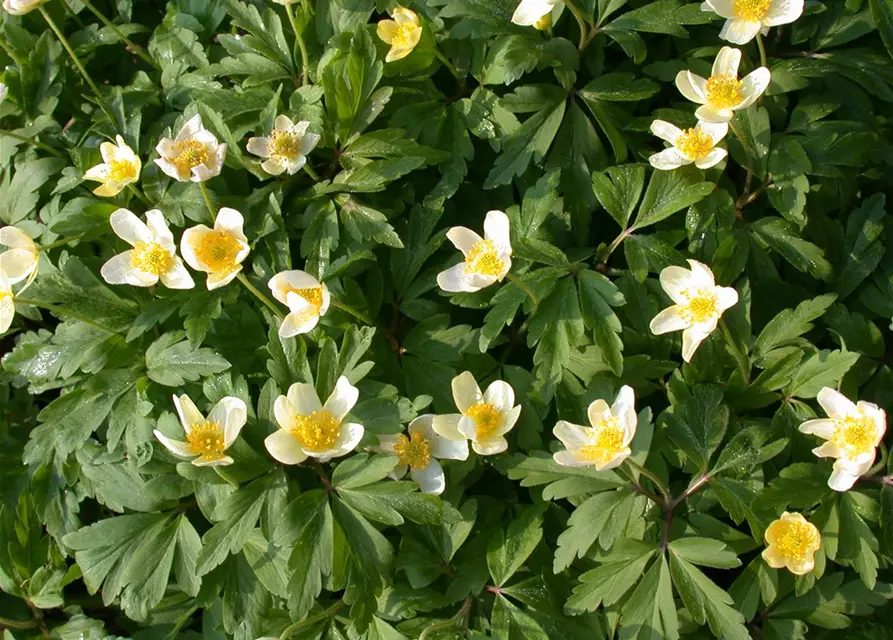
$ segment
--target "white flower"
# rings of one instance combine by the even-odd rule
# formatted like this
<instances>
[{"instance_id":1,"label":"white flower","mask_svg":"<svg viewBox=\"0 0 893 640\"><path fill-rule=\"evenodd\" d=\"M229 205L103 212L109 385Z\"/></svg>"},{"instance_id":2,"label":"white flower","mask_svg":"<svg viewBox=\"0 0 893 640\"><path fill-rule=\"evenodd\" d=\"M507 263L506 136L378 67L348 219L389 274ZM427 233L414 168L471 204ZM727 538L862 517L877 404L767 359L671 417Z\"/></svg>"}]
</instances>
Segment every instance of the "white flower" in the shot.
<instances>
[{"instance_id":1,"label":"white flower","mask_svg":"<svg viewBox=\"0 0 893 640\"><path fill-rule=\"evenodd\" d=\"M763 93L769 85L771 77L770 71L765 67L760 67L749 74L742 80L738 80L738 70L741 58L741 50L723 46L715 59L710 78L705 79L688 71L680 71L676 77L676 86L686 98L701 105L696 111L696 115L700 121L715 123L729 122L736 111L752 105Z\"/></svg>"},{"instance_id":2,"label":"white flower","mask_svg":"<svg viewBox=\"0 0 893 640\"><path fill-rule=\"evenodd\" d=\"M180 245L181 253L187 264L194 269L207 273L207 289L211 290L224 286L233 280L242 269L241 264L249 253L250 249L243 231L244 218L236 209L224 207L218 213L212 230L204 225L196 225L186 230L183 234Z\"/></svg>"},{"instance_id":3,"label":"white flower","mask_svg":"<svg viewBox=\"0 0 893 640\"><path fill-rule=\"evenodd\" d=\"M886 431L886 416L884 411L875 404L863 401L855 404L836 390L826 387L817 394L817 399L829 418L806 421L798 428L803 433L815 435L827 441L812 451L817 457L830 457L836 459L827 485L836 491L848 491L858 478L866 473L874 464L877 448Z\"/></svg>"},{"instance_id":4,"label":"white flower","mask_svg":"<svg viewBox=\"0 0 893 640\"><path fill-rule=\"evenodd\" d=\"M4 101L7 96L8 92L8 86L3 83L0 83L0 104Z\"/></svg>"},{"instance_id":5,"label":"white flower","mask_svg":"<svg viewBox=\"0 0 893 640\"><path fill-rule=\"evenodd\" d=\"M279 175L287 171L288 175L293 175L304 166L307 160L306 156L316 147L320 139L320 135L306 132L310 124L307 120L294 123L285 115L278 115L274 123L274 128L269 137L253 137L248 140L247 149L250 153L266 159L261 165L266 172L272 175Z\"/></svg>"},{"instance_id":6,"label":"white flower","mask_svg":"<svg viewBox=\"0 0 893 640\"><path fill-rule=\"evenodd\" d=\"M512 250L510 242L509 220L505 213L493 210L488 212L484 224L485 238L465 227L452 227L447 234L447 238L465 255L465 261L454 266L438 274L437 281L442 290L449 292L475 292L502 280L510 270Z\"/></svg>"},{"instance_id":7,"label":"white flower","mask_svg":"<svg viewBox=\"0 0 893 640\"><path fill-rule=\"evenodd\" d=\"M23 15L35 9L46 0L3 0L3 8L9 13L13 15Z\"/></svg>"},{"instance_id":8,"label":"white flower","mask_svg":"<svg viewBox=\"0 0 893 640\"><path fill-rule=\"evenodd\" d=\"M386 19L379 22L377 26L377 35L384 42L390 45L390 49L386 55L385 62L392 62L407 57L419 43L423 30L418 15L410 9L399 7L392 10L392 20Z\"/></svg>"},{"instance_id":9,"label":"white flower","mask_svg":"<svg viewBox=\"0 0 893 640\"><path fill-rule=\"evenodd\" d=\"M652 133L674 146L650 156L649 161L655 169L670 170L693 163L700 169L707 169L714 166L726 157L727 153L725 149L716 147L716 144L724 138L728 131L728 123L719 123L699 122L695 127L683 131L674 125L662 120L654 120L651 126Z\"/></svg>"},{"instance_id":10,"label":"white flower","mask_svg":"<svg viewBox=\"0 0 893 640\"><path fill-rule=\"evenodd\" d=\"M767 547L762 553L762 557L770 567L777 569L786 568L796 575L805 575L814 569L815 565L814 553L821 548L821 535L817 527L807 521L802 514L783 512L780 518L772 522L767 528L764 535Z\"/></svg>"},{"instance_id":11,"label":"white flower","mask_svg":"<svg viewBox=\"0 0 893 640\"><path fill-rule=\"evenodd\" d=\"M233 459L224 453L236 440L247 419L247 407L241 399L234 397L224 397L215 405L206 419L186 394L172 397L186 436L185 442L169 438L156 429L153 433L163 446L176 456L186 459L191 458L194 466L220 466L233 464Z\"/></svg>"},{"instance_id":12,"label":"white flower","mask_svg":"<svg viewBox=\"0 0 893 640\"><path fill-rule=\"evenodd\" d=\"M0 268L0 334L5 333L11 325L14 317L15 312L14 297L11 283L6 276L4 272Z\"/></svg>"},{"instance_id":13,"label":"white flower","mask_svg":"<svg viewBox=\"0 0 893 640\"><path fill-rule=\"evenodd\" d=\"M279 273L273 276L268 283L270 289L274 297L289 308L289 313L280 325L279 333L280 337L289 337L310 332L319 323L319 318L325 315L329 307L331 299L327 286L321 283L308 273L300 270L293 270Z\"/></svg>"},{"instance_id":14,"label":"white flower","mask_svg":"<svg viewBox=\"0 0 893 640\"><path fill-rule=\"evenodd\" d=\"M200 115L194 115L180 130L175 139L162 138L155 149L160 156L155 162L165 174L179 181L203 182L220 173L226 153L227 144L219 144L215 135L203 127Z\"/></svg>"},{"instance_id":15,"label":"white flower","mask_svg":"<svg viewBox=\"0 0 893 640\"><path fill-rule=\"evenodd\" d=\"M682 355L685 362L690 362L697 348L716 328L723 312L736 304L738 300L738 292L733 288L716 286L712 272L706 265L694 260L688 260L691 270L676 266L667 267L660 274L661 286L675 304L659 313L650 323L650 329L656 336L677 330L683 330L683 344Z\"/></svg>"},{"instance_id":16,"label":"white flower","mask_svg":"<svg viewBox=\"0 0 893 640\"><path fill-rule=\"evenodd\" d=\"M511 19L512 23L522 26L535 26L542 19L549 15L559 0L522 0L515 11Z\"/></svg>"},{"instance_id":17,"label":"white flower","mask_svg":"<svg viewBox=\"0 0 893 640\"><path fill-rule=\"evenodd\" d=\"M467 441L463 439L456 441L442 437L435 432L433 425L435 415L427 414L418 417L409 424L407 431L409 435L378 435L379 446L372 448L380 452L395 455L399 458L399 463L391 475L396 479L403 477L408 469L412 478L424 493L441 494L445 487L445 476L438 459L466 460L469 453Z\"/></svg>"},{"instance_id":18,"label":"white flower","mask_svg":"<svg viewBox=\"0 0 893 640\"><path fill-rule=\"evenodd\" d=\"M192 278L179 256L176 255L176 246L171 232L160 210L151 210L146 213L146 223L142 222L137 216L128 210L122 208L115 211L110 217L110 223L116 235L131 245L133 249L124 252L113 257L101 267L101 275L108 284L127 284L132 286L147 287L155 285L160 279L163 285L171 289L189 289L195 286Z\"/></svg>"},{"instance_id":19,"label":"white flower","mask_svg":"<svg viewBox=\"0 0 893 640\"><path fill-rule=\"evenodd\" d=\"M39 261L39 248L27 234L18 228L13 226L0 227L0 245L12 247L0 255L0 266L10 284L15 284L25 281L22 291L32 283L37 274Z\"/></svg>"},{"instance_id":20,"label":"white flower","mask_svg":"<svg viewBox=\"0 0 893 640\"><path fill-rule=\"evenodd\" d=\"M592 402L588 409L588 417L591 427L582 426L559 420L552 432L565 445L566 450L556 452L553 456L556 463L570 467L589 466L594 465L597 471L612 469L618 466L631 455L630 444L636 433L637 419L634 390L628 386L622 386L612 407L601 399Z\"/></svg>"},{"instance_id":21,"label":"white flower","mask_svg":"<svg viewBox=\"0 0 893 640\"><path fill-rule=\"evenodd\" d=\"M289 465L298 464L311 457L323 462L345 455L358 445L364 434L364 427L358 423L344 422L345 418L357 402L359 391L342 375L337 381L334 389L324 405L322 405L313 384L299 383L291 385L286 396L279 396L274 403L274 414L280 429L265 439L265 445L271 456L280 462Z\"/></svg>"},{"instance_id":22,"label":"white flower","mask_svg":"<svg viewBox=\"0 0 893 640\"><path fill-rule=\"evenodd\" d=\"M102 182L103 183L92 192L100 197L111 197L117 195L129 184L138 181L142 166L141 161L120 135L116 135L117 145L110 142L105 142L100 145L100 152L104 162L88 169L84 175L84 179Z\"/></svg>"},{"instance_id":23,"label":"white flower","mask_svg":"<svg viewBox=\"0 0 893 640\"><path fill-rule=\"evenodd\" d=\"M469 439L475 452L481 455L491 455L503 452L508 448L508 442L503 436L513 428L518 419L521 409L520 405L514 406L515 397L512 387L504 381L493 381L483 395L472 373L467 371L453 378L451 383L454 400L461 414L435 416L432 427L439 435L449 440L458 441Z\"/></svg>"},{"instance_id":24,"label":"white flower","mask_svg":"<svg viewBox=\"0 0 893 640\"><path fill-rule=\"evenodd\" d=\"M805 0L705 0L700 7L702 11L712 11L727 19L719 35L719 37L736 44L744 44L750 41L760 32L764 34L768 32L768 28L793 22L802 14Z\"/></svg>"}]
</instances>

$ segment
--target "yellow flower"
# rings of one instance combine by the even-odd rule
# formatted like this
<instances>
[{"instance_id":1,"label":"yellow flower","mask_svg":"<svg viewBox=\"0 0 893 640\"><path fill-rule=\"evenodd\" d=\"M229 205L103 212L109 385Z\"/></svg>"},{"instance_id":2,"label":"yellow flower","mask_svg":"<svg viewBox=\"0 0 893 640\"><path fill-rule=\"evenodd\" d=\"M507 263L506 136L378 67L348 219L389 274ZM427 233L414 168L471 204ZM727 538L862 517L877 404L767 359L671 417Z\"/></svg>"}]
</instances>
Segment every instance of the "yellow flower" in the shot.
<instances>
[{"instance_id":1,"label":"yellow flower","mask_svg":"<svg viewBox=\"0 0 893 640\"><path fill-rule=\"evenodd\" d=\"M88 169L83 178L104 183L92 192L100 197L112 197L121 192L127 185L138 181L142 167L140 159L126 143L121 136L117 134L116 139L117 145L110 142L103 142L100 146L100 152L104 162Z\"/></svg>"},{"instance_id":2,"label":"yellow flower","mask_svg":"<svg viewBox=\"0 0 893 640\"><path fill-rule=\"evenodd\" d=\"M221 466L233 464L233 459L224 453L236 440L247 419L247 407L241 399L228 396L221 399L213 408L207 418L203 416L189 397L185 395L173 396L174 403L186 436L186 441L175 440L166 436L157 429L152 432L163 446L176 456L185 459L191 459L194 466Z\"/></svg>"},{"instance_id":3,"label":"yellow flower","mask_svg":"<svg viewBox=\"0 0 893 640\"><path fill-rule=\"evenodd\" d=\"M437 281L441 289L448 292L475 292L502 280L511 269L512 248L510 242L510 220L503 211L494 210L488 212L484 222L485 237L481 238L477 233L465 227L453 227L447 233L447 238L464 254L464 261L438 274Z\"/></svg>"},{"instance_id":4,"label":"yellow flower","mask_svg":"<svg viewBox=\"0 0 893 640\"><path fill-rule=\"evenodd\" d=\"M300 270L293 270L279 273L273 276L268 283L269 287L275 299L289 307L289 313L280 325L279 335L286 338L310 332L318 323L320 318L325 315L329 307L331 299L328 288L325 284L321 283L308 273Z\"/></svg>"},{"instance_id":5,"label":"yellow flower","mask_svg":"<svg viewBox=\"0 0 893 640\"><path fill-rule=\"evenodd\" d=\"M293 175L304 166L307 160L306 156L316 147L320 139L320 134L308 133L309 121L292 122L286 115L278 115L274 123L274 128L268 137L251 137L246 145L249 152L266 159L261 164L262 168L270 175L279 175L287 171L288 175Z\"/></svg>"},{"instance_id":6,"label":"yellow flower","mask_svg":"<svg viewBox=\"0 0 893 640\"><path fill-rule=\"evenodd\" d=\"M14 284L25 281L19 294L31 284L37 275L39 260L39 249L30 237L22 230L13 226L0 227L0 244L11 248L0 255L0 267L10 284Z\"/></svg>"},{"instance_id":7,"label":"yellow flower","mask_svg":"<svg viewBox=\"0 0 893 640\"><path fill-rule=\"evenodd\" d=\"M886 430L886 413L875 404L863 401L856 404L832 388L825 387L817 394L817 399L829 418L810 420L802 423L799 428L801 432L818 436L827 441L812 451L818 457L836 458L828 484L835 491L847 491L853 486L858 478L867 473L874 463L878 446Z\"/></svg>"},{"instance_id":8,"label":"yellow flower","mask_svg":"<svg viewBox=\"0 0 893 640\"><path fill-rule=\"evenodd\" d=\"M784 512L781 517L770 524L765 533L766 548L761 555L770 567L777 569L786 567L790 571L797 575L803 575L812 571L815 565L814 554L821 546L821 536L819 530L812 524L806 521L802 514Z\"/></svg>"},{"instance_id":9,"label":"yellow flower","mask_svg":"<svg viewBox=\"0 0 893 640\"><path fill-rule=\"evenodd\" d=\"M649 162L655 169L670 170L693 163L700 169L707 169L713 167L725 158L727 154L726 150L716 146L728 133L728 123L699 122L695 127L683 131L671 123L659 119L652 122L651 132L673 146L649 157Z\"/></svg>"},{"instance_id":10,"label":"yellow flower","mask_svg":"<svg viewBox=\"0 0 893 640\"><path fill-rule=\"evenodd\" d=\"M573 424L562 420L557 423L553 430L554 435L565 445L566 450L556 452L553 457L556 463L570 467L589 466L594 465L597 471L612 469L618 466L631 455L630 443L635 435L637 424L634 389L626 385L621 388L613 405L609 406L605 401L600 399L591 403L588 409L588 418L591 426L587 427Z\"/></svg>"},{"instance_id":11,"label":"yellow flower","mask_svg":"<svg viewBox=\"0 0 893 640\"><path fill-rule=\"evenodd\" d=\"M180 247L183 258L190 267L208 274L207 288L211 290L224 286L233 280L242 269L241 264L247 256L250 250L243 229L244 220L241 214L234 209L225 207L219 210L212 230L204 225L197 225L186 230L181 239Z\"/></svg>"},{"instance_id":12,"label":"yellow flower","mask_svg":"<svg viewBox=\"0 0 893 640\"><path fill-rule=\"evenodd\" d=\"M392 62L403 58L409 55L419 42L422 34L422 28L418 15L409 9L398 7L392 13L393 20L382 20L378 23L377 32L380 39L391 46L385 58L386 62Z\"/></svg>"},{"instance_id":13,"label":"yellow flower","mask_svg":"<svg viewBox=\"0 0 893 640\"><path fill-rule=\"evenodd\" d=\"M685 362L690 362L698 346L717 328L719 320L725 310L735 305L738 300L738 292L733 288L716 286L713 273L706 265L694 260L688 260L691 270L676 266L666 267L660 274L661 286L675 304L661 312L651 320L650 327L653 334L659 335L678 330L683 330L683 344L682 355Z\"/></svg>"},{"instance_id":14,"label":"yellow flower","mask_svg":"<svg viewBox=\"0 0 893 640\"><path fill-rule=\"evenodd\" d=\"M738 80L738 70L741 58L741 50L723 46L715 59L710 77L705 79L689 71L680 71L676 77L676 86L686 98L701 105L696 111L696 115L700 121L716 123L730 122L736 110L743 109L753 104L768 87L771 77L770 71L765 67L758 68L742 79Z\"/></svg>"},{"instance_id":15,"label":"yellow flower","mask_svg":"<svg viewBox=\"0 0 893 640\"><path fill-rule=\"evenodd\" d=\"M180 130L175 139L162 138L156 147L159 158L154 161L165 174L179 181L203 182L220 173L226 153L227 145L219 143L215 135L203 127L200 115L194 115Z\"/></svg>"},{"instance_id":16,"label":"yellow flower","mask_svg":"<svg viewBox=\"0 0 893 640\"><path fill-rule=\"evenodd\" d=\"M460 414L438 415L433 420L433 428L440 436L453 441L471 440L474 451L480 455L492 455L504 452L509 447L504 435L512 429L518 420L521 409L520 405L514 406L515 397L513 389L508 383L500 380L492 382L483 394L472 373L467 371L453 378L451 385L454 399Z\"/></svg>"},{"instance_id":17,"label":"yellow flower","mask_svg":"<svg viewBox=\"0 0 893 640\"><path fill-rule=\"evenodd\" d=\"M11 325L15 314L14 297L11 283L6 276L4 272L0 268L0 334L5 333Z\"/></svg>"}]
</instances>

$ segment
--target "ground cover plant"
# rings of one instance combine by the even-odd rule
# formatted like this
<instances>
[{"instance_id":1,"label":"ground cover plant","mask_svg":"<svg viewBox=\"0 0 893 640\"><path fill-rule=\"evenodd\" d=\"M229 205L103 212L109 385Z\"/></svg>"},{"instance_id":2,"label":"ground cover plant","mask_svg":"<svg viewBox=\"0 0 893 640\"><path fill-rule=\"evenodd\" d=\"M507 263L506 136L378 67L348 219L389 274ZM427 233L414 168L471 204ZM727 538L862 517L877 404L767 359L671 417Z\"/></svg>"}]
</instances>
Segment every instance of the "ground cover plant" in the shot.
<instances>
[{"instance_id":1,"label":"ground cover plant","mask_svg":"<svg viewBox=\"0 0 893 640\"><path fill-rule=\"evenodd\" d=\"M889 343L893 309L893 254L889 254L893 13L891 0L297 0L4 0L0 18L0 407L0 624L4 638L218 638L435 639L892 638L893 471L884 440L893 393Z\"/></svg>"}]
</instances>

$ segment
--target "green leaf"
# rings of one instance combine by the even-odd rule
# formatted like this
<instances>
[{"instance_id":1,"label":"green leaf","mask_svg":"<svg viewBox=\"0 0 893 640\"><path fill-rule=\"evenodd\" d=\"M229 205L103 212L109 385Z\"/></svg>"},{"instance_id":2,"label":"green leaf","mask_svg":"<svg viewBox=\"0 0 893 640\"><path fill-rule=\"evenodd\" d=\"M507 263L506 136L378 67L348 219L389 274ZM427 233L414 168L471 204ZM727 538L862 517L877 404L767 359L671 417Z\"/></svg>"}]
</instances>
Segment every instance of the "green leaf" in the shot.
<instances>
[{"instance_id":1,"label":"green leaf","mask_svg":"<svg viewBox=\"0 0 893 640\"><path fill-rule=\"evenodd\" d=\"M524 640L549 640L549 636L538 622L532 617L513 604L501 594L497 594L493 607L492 618L492 637L504 640L512 640L516 638Z\"/></svg>"},{"instance_id":2,"label":"green leaf","mask_svg":"<svg viewBox=\"0 0 893 640\"><path fill-rule=\"evenodd\" d=\"M37 160L33 160L19 165L10 180L0 182L0 221L10 225L15 225L29 216L35 209L39 199L38 189L49 181L51 176L61 170L64 164L61 160L54 158L44 158Z\"/></svg>"},{"instance_id":3,"label":"green leaf","mask_svg":"<svg viewBox=\"0 0 893 640\"><path fill-rule=\"evenodd\" d=\"M668 171L654 170L643 198L634 224L632 229L640 229L660 222L680 210L688 207L700 201L715 189L715 185L710 182L699 182L697 172L684 170Z\"/></svg>"},{"instance_id":4,"label":"green leaf","mask_svg":"<svg viewBox=\"0 0 893 640\"><path fill-rule=\"evenodd\" d=\"M734 551L721 541L708 538L696 537L687 537L672 541L669 545L670 551L686 561L696 565L728 569L739 567L741 563Z\"/></svg>"},{"instance_id":5,"label":"green leaf","mask_svg":"<svg viewBox=\"0 0 893 640\"><path fill-rule=\"evenodd\" d=\"M883 221L886 217L884 194L876 194L862 201L860 209L851 214L847 221L845 251L846 259L838 277L835 288L841 299L846 298L877 268L885 253L885 246L881 236L884 229Z\"/></svg>"},{"instance_id":6,"label":"green leaf","mask_svg":"<svg viewBox=\"0 0 893 640\"><path fill-rule=\"evenodd\" d=\"M148 376L157 383L168 386L179 387L187 381L196 381L205 376L209 376L229 369L231 365L221 356L209 348L194 348L189 341L183 341L184 332L170 332L160 337L147 348L145 356Z\"/></svg>"},{"instance_id":7,"label":"green leaf","mask_svg":"<svg viewBox=\"0 0 893 640\"><path fill-rule=\"evenodd\" d=\"M535 371L539 386L545 398L550 397L553 387L558 384L569 355L572 344L576 344L583 335L583 324L578 293L573 278L564 278L558 282L548 297L541 301L536 311L531 318L526 343L531 347L536 345L534 356Z\"/></svg>"},{"instance_id":8,"label":"green leaf","mask_svg":"<svg viewBox=\"0 0 893 640\"><path fill-rule=\"evenodd\" d=\"M829 280L833 274L833 268L821 249L809 241L802 239L792 224L780 218L765 217L751 224L750 228L755 237L767 246L777 252L795 268L816 278L823 280Z\"/></svg>"},{"instance_id":9,"label":"green leaf","mask_svg":"<svg viewBox=\"0 0 893 640\"><path fill-rule=\"evenodd\" d=\"M670 559L670 571L675 587L693 620L702 625L708 623L715 636L731 640L750 640L750 635L744 625L744 617L731 606L733 602L732 598L679 553L671 548Z\"/></svg>"},{"instance_id":10,"label":"green leaf","mask_svg":"<svg viewBox=\"0 0 893 640\"><path fill-rule=\"evenodd\" d=\"M723 402L723 395L720 389L713 385L700 384L686 391L686 396L681 399L681 403L674 406L663 414L668 426L670 438L702 471L706 471L710 457L722 441L729 422L729 409Z\"/></svg>"},{"instance_id":11,"label":"green leaf","mask_svg":"<svg viewBox=\"0 0 893 640\"><path fill-rule=\"evenodd\" d=\"M640 580L648 563L657 551L654 545L628 538L624 538L617 541L598 567L582 574L579 578L580 584L574 587L573 593L567 601L565 609L568 614L575 615L588 611L593 612L603 605L607 607L622 599L627 592Z\"/></svg>"},{"instance_id":12,"label":"green leaf","mask_svg":"<svg viewBox=\"0 0 893 640\"><path fill-rule=\"evenodd\" d=\"M638 164L628 164L611 167L603 172L593 173L592 177L595 194L603 208L612 216L623 229L627 228L631 217L636 208L642 193L646 171L646 166Z\"/></svg>"},{"instance_id":13,"label":"green leaf","mask_svg":"<svg viewBox=\"0 0 893 640\"><path fill-rule=\"evenodd\" d=\"M759 360L774 349L794 341L811 330L814 325L810 323L822 316L834 302L838 296L832 294L826 294L803 302L794 309L786 309L774 317L763 329L755 341L753 350L755 359Z\"/></svg>"},{"instance_id":14,"label":"green leaf","mask_svg":"<svg viewBox=\"0 0 893 640\"><path fill-rule=\"evenodd\" d=\"M846 373L853 367L860 356L857 352L834 351L824 350L813 354L804 360L785 391L788 396L804 398L814 398L823 387L836 388Z\"/></svg>"},{"instance_id":15,"label":"green leaf","mask_svg":"<svg viewBox=\"0 0 893 640\"><path fill-rule=\"evenodd\" d=\"M867 588L873 589L876 585L879 562L877 557L878 545L877 539L859 512L856 499L848 492L842 494L839 501L840 513L840 526L838 548L836 559L841 564L852 566L857 572Z\"/></svg>"},{"instance_id":16,"label":"green leaf","mask_svg":"<svg viewBox=\"0 0 893 640\"><path fill-rule=\"evenodd\" d=\"M370 519L387 524L396 526L404 523L404 517L419 524L437 524L444 520L444 505L438 497L432 495L420 493L416 484L408 481L392 482L388 481L371 484L354 489L339 488L338 493L342 500Z\"/></svg>"},{"instance_id":17,"label":"green leaf","mask_svg":"<svg viewBox=\"0 0 893 640\"><path fill-rule=\"evenodd\" d=\"M679 638L679 624L672 590L670 572L664 555L662 553L642 578L640 583L624 603L621 611L620 626L618 637L624 640L656 640L660 639L675 640Z\"/></svg>"},{"instance_id":18,"label":"green leaf","mask_svg":"<svg viewBox=\"0 0 893 640\"><path fill-rule=\"evenodd\" d=\"M524 563L542 539L543 533L541 528L543 520L542 513L543 509L536 507L530 507L518 518L513 521L505 532L501 529L497 530L490 539L487 550L487 564L492 578L496 586L503 586L506 582Z\"/></svg>"},{"instance_id":19,"label":"green leaf","mask_svg":"<svg viewBox=\"0 0 893 640\"><path fill-rule=\"evenodd\" d=\"M362 204L349 196L345 196L335 199L339 206L341 221L349 235L358 241L371 240L377 243L400 249L403 248L403 244L393 227L387 221L387 217L381 212Z\"/></svg>"},{"instance_id":20,"label":"green leaf","mask_svg":"<svg viewBox=\"0 0 893 640\"><path fill-rule=\"evenodd\" d=\"M635 501L635 494L625 489L603 492L590 497L575 509L568 521L567 527L558 538L553 565L553 572L557 574L571 565L576 558L583 558L597 539L602 549L610 549L616 536L622 533Z\"/></svg>"},{"instance_id":21,"label":"green leaf","mask_svg":"<svg viewBox=\"0 0 893 640\"><path fill-rule=\"evenodd\" d=\"M872 16L877 27L880 35L889 54L893 57L893 5L887 0L869 0L869 4Z\"/></svg>"},{"instance_id":22,"label":"green leaf","mask_svg":"<svg viewBox=\"0 0 893 640\"><path fill-rule=\"evenodd\" d=\"M626 305L626 300L614 284L603 275L589 270L584 270L578 273L581 311L585 325L593 330L595 342L603 351L605 361L615 375L621 375L623 367L623 343L619 336L623 326L612 308Z\"/></svg>"}]
</instances>

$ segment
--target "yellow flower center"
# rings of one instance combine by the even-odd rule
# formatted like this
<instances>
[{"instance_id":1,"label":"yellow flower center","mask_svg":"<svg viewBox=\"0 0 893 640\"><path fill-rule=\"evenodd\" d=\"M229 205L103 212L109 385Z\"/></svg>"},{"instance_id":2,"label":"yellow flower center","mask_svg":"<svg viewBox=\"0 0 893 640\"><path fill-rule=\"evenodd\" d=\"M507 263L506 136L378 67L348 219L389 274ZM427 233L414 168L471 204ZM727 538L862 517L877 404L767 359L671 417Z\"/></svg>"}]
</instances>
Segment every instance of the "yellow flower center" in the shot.
<instances>
[{"instance_id":1,"label":"yellow flower center","mask_svg":"<svg viewBox=\"0 0 893 640\"><path fill-rule=\"evenodd\" d=\"M493 433L502 424L502 414L491 404L481 404L473 406L466 410L465 415L475 421L477 429L477 436L476 440L481 441L487 440L493 437Z\"/></svg>"},{"instance_id":2,"label":"yellow flower center","mask_svg":"<svg viewBox=\"0 0 893 640\"><path fill-rule=\"evenodd\" d=\"M466 263L465 272L468 274L474 274L497 277L501 275L505 268L505 264L499 257L499 251L492 240L478 240L466 257Z\"/></svg>"},{"instance_id":3,"label":"yellow flower center","mask_svg":"<svg viewBox=\"0 0 893 640\"><path fill-rule=\"evenodd\" d=\"M414 40L413 35L418 26L410 23L397 23L397 26L394 31L391 43L392 47L404 49L414 47Z\"/></svg>"},{"instance_id":4,"label":"yellow flower center","mask_svg":"<svg viewBox=\"0 0 893 640\"><path fill-rule=\"evenodd\" d=\"M296 415L297 426L291 430L292 435L298 440L303 448L310 451L319 452L331 450L339 439L341 422L325 408L307 415Z\"/></svg>"},{"instance_id":5,"label":"yellow flower center","mask_svg":"<svg viewBox=\"0 0 893 640\"><path fill-rule=\"evenodd\" d=\"M311 287L302 289L290 288L286 291L286 295L291 292L296 294L303 298L313 305L319 310L321 307L323 302L322 287Z\"/></svg>"},{"instance_id":6,"label":"yellow flower center","mask_svg":"<svg viewBox=\"0 0 893 640\"><path fill-rule=\"evenodd\" d=\"M760 21L766 17L772 4L771 0L734 0L733 7L733 13L736 18L747 21Z\"/></svg>"},{"instance_id":7,"label":"yellow flower center","mask_svg":"<svg viewBox=\"0 0 893 640\"><path fill-rule=\"evenodd\" d=\"M207 163L210 159L210 154L206 146L202 143L193 139L175 142L176 156L172 161L181 173L189 173L195 167Z\"/></svg>"},{"instance_id":8,"label":"yellow flower center","mask_svg":"<svg viewBox=\"0 0 893 640\"><path fill-rule=\"evenodd\" d=\"M9 297L10 298L12 297L12 293L8 291L0 290L0 301L4 300L4 299Z\"/></svg>"},{"instance_id":9,"label":"yellow flower center","mask_svg":"<svg viewBox=\"0 0 893 640\"><path fill-rule=\"evenodd\" d=\"M271 156L281 156L290 159L294 158L300 155L300 147L301 139L292 132L283 130L274 130L270 136L269 151Z\"/></svg>"},{"instance_id":10,"label":"yellow flower center","mask_svg":"<svg viewBox=\"0 0 893 640\"><path fill-rule=\"evenodd\" d=\"M778 533L775 544L781 555L795 563L801 563L805 561L810 553L815 550L819 541L819 533L815 526L807 522L781 520L776 522Z\"/></svg>"},{"instance_id":11,"label":"yellow flower center","mask_svg":"<svg viewBox=\"0 0 893 640\"><path fill-rule=\"evenodd\" d=\"M729 74L724 74L716 76L711 76L706 83L706 92L708 102L713 106L719 109L730 109L735 107L742 102L743 98L741 92L743 81L738 80L738 78Z\"/></svg>"},{"instance_id":12,"label":"yellow flower center","mask_svg":"<svg viewBox=\"0 0 893 640\"><path fill-rule=\"evenodd\" d=\"M206 421L202 423L193 424L190 432L186 435L187 443L192 453L199 455L205 459L214 460L222 458L225 447L224 436L220 428L219 424L215 422Z\"/></svg>"},{"instance_id":13,"label":"yellow flower center","mask_svg":"<svg viewBox=\"0 0 893 640\"><path fill-rule=\"evenodd\" d=\"M132 162L125 160L110 163L109 181L133 181L137 179L137 170L136 165Z\"/></svg>"},{"instance_id":14,"label":"yellow flower center","mask_svg":"<svg viewBox=\"0 0 893 640\"><path fill-rule=\"evenodd\" d=\"M687 320L696 324L705 322L710 320L718 315L718 302L714 293L699 291L697 295L689 298L687 306L684 311Z\"/></svg>"},{"instance_id":15,"label":"yellow flower center","mask_svg":"<svg viewBox=\"0 0 893 640\"><path fill-rule=\"evenodd\" d=\"M421 470L427 467L431 459L430 448L430 442L425 438L421 432L415 432L408 437L404 435L397 436L398 441L393 448L399 459L401 464L407 465L413 470Z\"/></svg>"},{"instance_id":16,"label":"yellow flower center","mask_svg":"<svg viewBox=\"0 0 893 640\"><path fill-rule=\"evenodd\" d=\"M624 441L625 433L616 417L611 416L599 424L587 429L588 434L594 439L594 443L580 448L580 454L584 459L597 464L604 464L610 461L620 454L624 447Z\"/></svg>"},{"instance_id":17,"label":"yellow flower center","mask_svg":"<svg viewBox=\"0 0 893 640\"><path fill-rule=\"evenodd\" d=\"M545 30L549 28L552 24L552 16L550 12L540 18L533 26L538 30Z\"/></svg>"},{"instance_id":18,"label":"yellow flower center","mask_svg":"<svg viewBox=\"0 0 893 640\"><path fill-rule=\"evenodd\" d=\"M132 267L158 276L168 272L172 265L173 260L169 253L160 245L154 242L149 243L141 242L137 242L134 247L131 260Z\"/></svg>"},{"instance_id":19,"label":"yellow flower center","mask_svg":"<svg viewBox=\"0 0 893 640\"><path fill-rule=\"evenodd\" d=\"M211 230L200 235L198 242L194 249L197 259L214 272L223 272L232 270L235 266L235 260L241 248L239 241L233 234L225 231Z\"/></svg>"},{"instance_id":20,"label":"yellow flower center","mask_svg":"<svg viewBox=\"0 0 893 640\"><path fill-rule=\"evenodd\" d=\"M699 128L695 127L686 130L678 137L674 146L689 158L693 160L698 160L707 156L714 146L713 139Z\"/></svg>"},{"instance_id":21,"label":"yellow flower center","mask_svg":"<svg viewBox=\"0 0 893 640\"><path fill-rule=\"evenodd\" d=\"M833 439L834 443L850 456L854 456L871 452L877 444L873 426L868 418L861 416L848 416L844 419L835 421L837 426Z\"/></svg>"}]
</instances>

